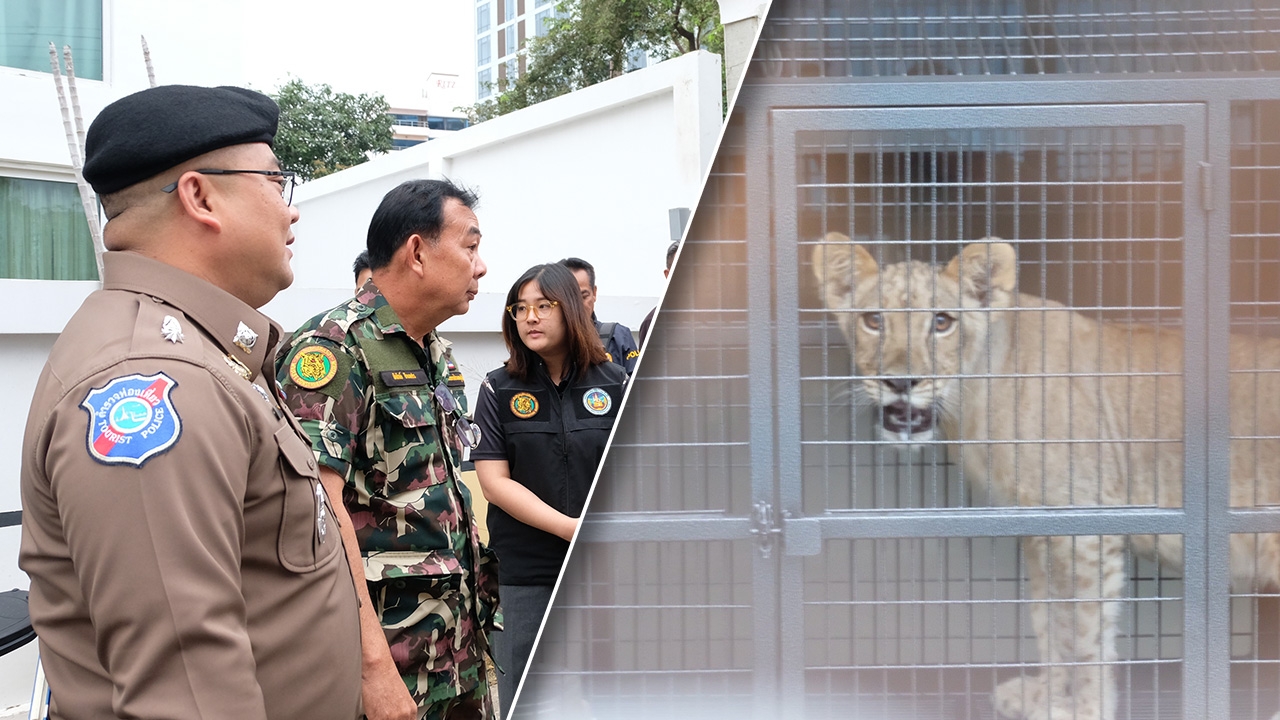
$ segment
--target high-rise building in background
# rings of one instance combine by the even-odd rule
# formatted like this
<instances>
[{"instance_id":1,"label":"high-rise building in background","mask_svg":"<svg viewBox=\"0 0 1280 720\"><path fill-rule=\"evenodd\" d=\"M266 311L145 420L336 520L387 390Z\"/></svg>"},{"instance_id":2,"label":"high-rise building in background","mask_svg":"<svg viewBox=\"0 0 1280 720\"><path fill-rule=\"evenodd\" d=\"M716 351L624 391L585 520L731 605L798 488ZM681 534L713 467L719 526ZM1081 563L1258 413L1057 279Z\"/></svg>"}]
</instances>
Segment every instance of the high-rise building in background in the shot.
<instances>
[{"instance_id":1,"label":"high-rise building in background","mask_svg":"<svg viewBox=\"0 0 1280 720\"><path fill-rule=\"evenodd\" d=\"M500 91L508 78L513 79L524 73L526 68L526 58L520 53L528 38L545 35L548 21L555 16L555 0L476 0L476 7L476 78L477 100L483 100Z\"/></svg>"}]
</instances>

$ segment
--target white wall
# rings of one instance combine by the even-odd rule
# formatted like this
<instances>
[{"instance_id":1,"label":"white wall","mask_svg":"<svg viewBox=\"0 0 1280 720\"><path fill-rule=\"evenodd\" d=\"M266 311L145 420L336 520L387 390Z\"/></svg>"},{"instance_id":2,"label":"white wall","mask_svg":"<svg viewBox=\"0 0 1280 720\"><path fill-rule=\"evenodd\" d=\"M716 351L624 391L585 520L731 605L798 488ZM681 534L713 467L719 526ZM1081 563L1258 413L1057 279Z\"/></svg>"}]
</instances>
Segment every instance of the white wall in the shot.
<instances>
[{"instance_id":1,"label":"white wall","mask_svg":"<svg viewBox=\"0 0 1280 720\"><path fill-rule=\"evenodd\" d=\"M303 217L296 229L295 284L263 309L288 329L351 295L350 263L363 245L368 221L382 194L406 178L446 176L479 190L483 256L490 268L470 313L444 324L474 398L478 379L506 358L497 324L509 284L530 265L577 254L596 265L602 296L596 308L601 318L637 326L662 292L665 251L670 242L667 209L695 205L721 129L719 57L696 52L303 185L295 196ZM147 86L141 60L131 61L137 36L145 31L154 56L182 47L203 58L235 57L227 13L205 13L194 23L188 18L195 3L152 0L107 0L109 13L108 82L80 82L86 125L105 103ZM0 297L19 298L27 312L0 314L0 367L4 367L11 408L28 408L39 371L58 332L97 283L0 280ZM67 149L49 74L0 70L0 174L68 180ZM18 476L25 411L0 416L0 512L19 508ZM0 659L0 710L28 702L33 654L28 650ZM162 73L161 82L239 84L234 62L224 68L208 61L181 72ZM18 528L0 529L0 590L28 585L17 567ZM165 34L164 24L182 25Z\"/></svg>"},{"instance_id":2,"label":"white wall","mask_svg":"<svg viewBox=\"0 0 1280 720\"><path fill-rule=\"evenodd\" d=\"M483 235L481 254L490 268L470 312L445 323L441 330L454 344L473 399L478 378L505 360L505 350L493 353L501 315L509 285L530 266L576 255L594 264L601 296L596 309L599 318L637 327L662 293L666 249L670 243L668 208L695 206L718 140L721 127L719 57L702 52L686 55L372 161L299 187L294 198L302 216L295 229L294 284L263 309L289 330L351 295L351 262L364 246L368 221L385 192L410 178L445 176L477 190L481 199L477 214Z\"/></svg>"}]
</instances>

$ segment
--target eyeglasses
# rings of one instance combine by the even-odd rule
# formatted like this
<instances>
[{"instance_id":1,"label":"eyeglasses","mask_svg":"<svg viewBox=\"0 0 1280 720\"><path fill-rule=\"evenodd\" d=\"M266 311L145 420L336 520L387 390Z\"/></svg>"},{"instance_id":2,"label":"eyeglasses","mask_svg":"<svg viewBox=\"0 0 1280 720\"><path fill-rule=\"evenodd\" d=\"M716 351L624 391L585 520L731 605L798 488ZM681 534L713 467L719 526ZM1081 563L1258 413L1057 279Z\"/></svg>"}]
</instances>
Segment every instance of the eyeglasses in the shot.
<instances>
[{"instance_id":1,"label":"eyeglasses","mask_svg":"<svg viewBox=\"0 0 1280 720\"><path fill-rule=\"evenodd\" d=\"M481 439L481 433L480 428L465 417L462 413L458 403L446 384L442 382L434 389L434 397L444 412L454 416L454 429L460 439L473 449L479 446Z\"/></svg>"},{"instance_id":2,"label":"eyeglasses","mask_svg":"<svg viewBox=\"0 0 1280 720\"><path fill-rule=\"evenodd\" d=\"M558 301L543 300L532 305L528 305L523 303L516 303L505 308L514 320L519 321L523 320L532 312L539 318L547 315L551 309L559 305Z\"/></svg>"},{"instance_id":3,"label":"eyeglasses","mask_svg":"<svg viewBox=\"0 0 1280 720\"><path fill-rule=\"evenodd\" d=\"M293 191L297 183L297 174L290 171L268 170L240 170L218 169L198 169L193 172L208 175L255 174L270 177L278 177L283 179L280 185L282 198L286 200L286 204L291 206ZM174 182L161 188L162 192L171 193L176 189L179 181L175 180Z\"/></svg>"}]
</instances>

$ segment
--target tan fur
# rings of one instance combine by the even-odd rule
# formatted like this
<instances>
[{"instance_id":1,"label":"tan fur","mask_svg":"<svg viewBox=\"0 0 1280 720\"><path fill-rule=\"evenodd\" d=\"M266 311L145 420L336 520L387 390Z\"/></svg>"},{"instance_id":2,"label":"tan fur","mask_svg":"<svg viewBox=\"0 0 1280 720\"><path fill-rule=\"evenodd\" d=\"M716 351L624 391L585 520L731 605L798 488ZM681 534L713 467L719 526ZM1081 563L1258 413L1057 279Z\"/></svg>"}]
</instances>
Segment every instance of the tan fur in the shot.
<instances>
[{"instance_id":1,"label":"tan fur","mask_svg":"<svg viewBox=\"0 0 1280 720\"><path fill-rule=\"evenodd\" d=\"M959 445L965 478L982 485L998 504L1032 506L1152 505L1181 508L1183 491L1183 335L1174 329L1100 322L1052 301L1016 292L1016 252L995 237L968 245L944 269L913 261L879 268L869 252L834 232L813 250L813 268L826 300L851 348L862 393L881 407L898 401L937 411L936 429L948 440L980 441ZM1109 720L1115 715L1115 679L1108 662L1118 658L1114 640L1124 579L1124 536L1026 537L1023 547L1032 599L1098 599L1094 602L1036 602L1030 606L1044 672L1003 682L995 691L995 706L1005 718ZM1280 437L1280 374L1249 371L1280 368L1280 342L1232 336L1230 348L1230 424L1232 436ZM1280 439L1234 440L1231 446L1232 506L1280 504ZM1236 535L1231 539L1233 588L1280 587L1280 535ZM1180 569L1183 549L1178 536L1129 536L1135 550ZM956 316L955 329L943 335L933 332L936 312ZM917 443L932 440L934 435L884 432L888 440ZM905 397L882 379L913 378L918 381ZM880 332L870 331L861 317L870 311L880 318ZM1220 418L1225 409L1222 399L1211 401Z\"/></svg>"}]
</instances>

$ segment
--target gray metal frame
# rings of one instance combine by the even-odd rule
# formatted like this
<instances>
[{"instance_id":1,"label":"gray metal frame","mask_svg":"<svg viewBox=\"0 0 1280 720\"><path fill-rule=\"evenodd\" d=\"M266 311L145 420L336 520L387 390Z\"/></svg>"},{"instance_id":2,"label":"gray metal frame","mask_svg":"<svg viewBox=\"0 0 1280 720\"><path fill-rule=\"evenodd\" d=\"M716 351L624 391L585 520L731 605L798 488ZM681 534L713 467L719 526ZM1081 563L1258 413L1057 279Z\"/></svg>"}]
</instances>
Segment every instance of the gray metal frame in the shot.
<instances>
[{"instance_id":1,"label":"gray metal frame","mask_svg":"<svg viewBox=\"0 0 1280 720\"><path fill-rule=\"evenodd\" d=\"M930 78L928 82L893 80L755 82L742 93L748 136L748 243L750 248L752 401L753 487L763 500L776 490L761 474L775 474L781 537L787 556L817 553L824 538L941 537L1163 533L1182 534L1185 544L1183 712L1186 718L1203 718L1230 705L1229 540L1231 533L1280 532L1280 512L1229 508L1228 362L1225 353L1209 351L1226 346L1230 330L1230 221L1230 122L1232 101L1280 99L1278 77L1202 76L1117 79ZM895 511L842 511L805 518L800 498L800 408L792 399L800 397L799 362L798 248L795 186L795 132L810 129L905 129L951 127L1033 127L1180 124L1186 128L1183 177L1186 184L1183 292L1185 343L1184 507L1180 510L1130 508ZM780 696L792 699L805 696L800 563L781 562L778 579L776 602L780 650L778 666ZM776 279L776 304L771 313L765 302Z\"/></svg>"},{"instance_id":2,"label":"gray metal frame","mask_svg":"<svg viewBox=\"0 0 1280 720\"><path fill-rule=\"evenodd\" d=\"M733 321L719 328L698 322L700 308L668 308L660 320L671 344L685 349L747 347L748 374L728 376L723 369L694 373L700 378L746 383L750 442L735 437L733 452L750 456L750 509L726 501L724 509L666 512L626 505L626 513L594 502L579 540L584 543L655 544L657 553L682 542L723 541L751 548L751 709L725 706L725 714L768 718L815 715L796 706L805 695L804 557L821 554L826 540L858 538L952 538L1119 534L1176 534L1184 537L1182 711L1185 718L1218 717L1231 702L1231 656L1229 540L1233 533L1280 532L1280 512L1229 508L1229 366L1224 352L1231 326L1231 127L1233 102L1280 99L1280 76L1186 75L1107 76L879 78L837 83L829 79L749 82L740 99L746 154L746 305L732 305ZM802 495L801 378L796 373L805 331L797 321L808 309L802 308L796 186L796 133L811 130L906 130L938 128L1106 127L1176 125L1183 127L1182 327L1185 333L1183 460L1184 507L962 508L898 510L832 510L806 515ZM645 452L657 456L698 444L642 437L636 446L614 445L608 465ZM642 364L638 386L690 378L653 376L661 354ZM681 669L643 669L644 677L677 676ZM610 611L608 603L587 603L584 609ZM547 673L593 673L590 666ZM647 406L662 410L660 393ZM691 398L672 398L685 411ZM698 267L681 265L681 279Z\"/></svg>"}]
</instances>

